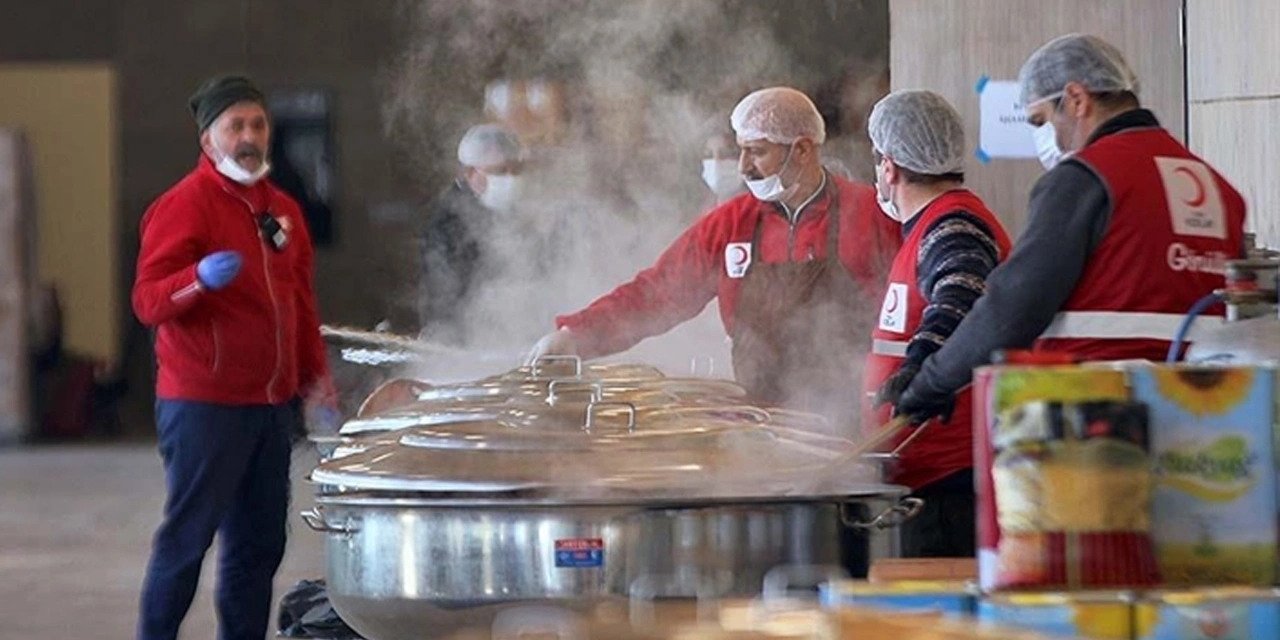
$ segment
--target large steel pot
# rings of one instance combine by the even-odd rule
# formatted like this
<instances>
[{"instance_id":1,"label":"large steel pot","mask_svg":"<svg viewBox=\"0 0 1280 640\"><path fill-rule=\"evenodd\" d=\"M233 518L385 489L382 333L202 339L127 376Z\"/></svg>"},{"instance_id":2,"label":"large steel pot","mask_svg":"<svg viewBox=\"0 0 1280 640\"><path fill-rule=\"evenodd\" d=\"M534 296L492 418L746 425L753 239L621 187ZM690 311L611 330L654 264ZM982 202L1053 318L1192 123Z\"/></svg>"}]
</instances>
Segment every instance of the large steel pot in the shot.
<instances>
[{"instance_id":1,"label":"large steel pot","mask_svg":"<svg viewBox=\"0 0 1280 640\"><path fill-rule=\"evenodd\" d=\"M316 509L302 515L310 527L325 534L329 593L336 610L354 629L375 640L410 640L463 627L487 624L499 609L529 601L581 609L626 596L633 584L647 577L664 576L662 597L695 597L704 586L705 576L715 575L717 596L757 594L765 572L779 564L842 565L854 576L864 576L871 559L898 555L897 524L918 512L920 501L903 497L904 487L867 485L864 490L843 495L729 499L561 501L533 498L511 499L402 497L361 494L319 497Z\"/></svg>"}]
</instances>

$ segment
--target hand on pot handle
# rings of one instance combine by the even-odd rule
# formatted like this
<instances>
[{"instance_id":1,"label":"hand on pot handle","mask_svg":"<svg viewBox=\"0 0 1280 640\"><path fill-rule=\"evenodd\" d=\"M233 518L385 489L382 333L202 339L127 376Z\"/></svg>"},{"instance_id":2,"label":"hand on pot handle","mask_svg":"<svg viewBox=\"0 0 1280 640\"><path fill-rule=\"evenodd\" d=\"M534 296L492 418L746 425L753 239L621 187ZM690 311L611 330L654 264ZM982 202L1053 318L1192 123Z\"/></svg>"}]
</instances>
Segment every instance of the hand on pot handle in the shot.
<instances>
[{"instance_id":1,"label":"hand on pot handle","mask_svg":"<svg viewBox=\"0 0 1280 640\"><path fill-rule=\"evenodd\" d=\"M578 349L576 336L570 330L562 328L543 336L534 346L526 357L525 364L532 365L537 359L545 356L564 355L578 355Z\"/></svg>"},{"instance_id":2,"label":"hand on pot handle","mask_svg":"<svg viewBox=\"0 0 1280 640\"><path fill-rule=\"evenodd\" d=\"M897 371L884 382L876 393L873 399L873 406L877 408L885 404L894 405L898 403L904 392L919 371L919 366L910 362L904 362Z\"/></svg>"},{"instance_id":3,"label":"hand on pot handle","mask_svg":"<svg viewBox=\"0 0 1280 640\"><path fill-rule=\"evenodd\" d=\"M931 393L923 389L918 385L908 385L895 404L893 412L895 416L907 416L912 426L917 426L933 418L938 418L939 424L944 424L950 421L955 407L955 395L950 393Z\"/></svg>"}]
</instances>

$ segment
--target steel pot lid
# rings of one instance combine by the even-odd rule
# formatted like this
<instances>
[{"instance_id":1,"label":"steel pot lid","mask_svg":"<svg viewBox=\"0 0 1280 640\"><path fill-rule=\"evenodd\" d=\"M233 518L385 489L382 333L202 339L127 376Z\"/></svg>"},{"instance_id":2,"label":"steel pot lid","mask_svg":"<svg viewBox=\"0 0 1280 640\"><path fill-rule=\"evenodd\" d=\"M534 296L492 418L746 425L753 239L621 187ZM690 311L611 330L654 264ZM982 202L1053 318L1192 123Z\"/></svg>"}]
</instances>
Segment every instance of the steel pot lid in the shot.
<instances>
[{"instance_id":1,"label":"steel pot lid","mask_svg":"<svg viewBox=\"0 0 1280 640\"><path fill-rule=\"evenodd\" d=\"M708 406L636 407L628 403L594 402L584 404L574 403L508 408L494 419L462 422L408 430L399 442L406 446L441 449L478 449L512 451L582 451L604 447L701 447L722 445L705 438L741 429L767 425L770 415L759 408L747 406Z\"/></svg>"},{"instance_id":2,"label":"steel pot lid","mask_svg":"<svg viewBox=\"0 0 1280 640\"><path fill-rule=\"evenodd\" d=\"M736 384L724 381L693 379L668 379L642 383L591 382L557 379L545 383L522 383L517 391L497 385L453 389L417 387L424 397L398 404L377 413L363 412L343 426L339 433L347 434L499 418L505 415L541 415L564 408L566 418L580 427L587 403L604 400L629 403L645 411L655 407L690 413L704 413L708 408L739 407L724 417L760 422L763 410L742 406L744 392ZM687 409L673 408L684 405Z\"/></svg>"},{"instance_id":3,"label":"steel pot lid","mask_svg":"<svg viewBox=\"0 0 1280 640\"><path fill-rule=\"evenodd\" d=\"M520 380L547 380L559 378L629 380L633 381L663 378L665 374L658 368L650 365L631 363L585 363L577 356L543 356L536 359L530 364L513 369L489 379Z\"/></svg>"},{"instance_id":4,"label":"steel pot lid","mask_svg":"<svg viewBox=\"0 0 1280 640\"><path fill-rule=\"evenodd\" d=\"M503 402L468 403L464 402L423 402L371 416L351 419L339 431L343 435L485 421L500 421L504 426L569 430L589 429L599 419L610 421L624 420L628 411L634 413L635 419L647 424L670 424L677 421L710 420L720 422L739 422L743 424L763 424L771 421L771 413L749 405L734 404L731 400L704 398L700 404L679 405L653 397L641 397L642 403L596 402L590 398L567 398L554 402L529 399L514 399ZM652 406L642 401L655 401ZM587 420L590 409L592 421Z\"/></svg>"},{"instance_id":5,"label":"steel pot lid","mask_svg":"<svg viewBox=\"0 0 1280 640\"><path fill-rule=\"evenodd\" d=\"M345 422L339 431L339 435L355 435L367 433L395 431L415 427L421 427L484 420L491 420L500 416L500 410L494 408L476 407L459 407L454 410L426 412L403 409L364 418L356 418Z\"/></svg>"},{"instance_id":6,"label":"steel pot lid","mask_svg":"<svg viewBox=\"0 0 1280 640\"><path fill-rule=\"evenodd\" d=\"M611 400L621 400L637 403L654 403L691 401L706 397L723 398L742 398L746 396L745 390L734 382L722 380L689 378L618 379L614 378L598 379L566 377L535 379L507 378L497 377L470 382L441 385L424 385L417 391L416 400L432 402L500 402L512 399L535 399L555 402L558 398L593 397Z\"/></svg>"},{"instance_id":7,"label":"steel pot lid","mask_svg":"<svg viewBox=\"0 0 1280 640\"><path fill-rule=\"evenodd\" d=\"M696 432L681 430L645 434L643 429L610 433L532 434L514 428L509 440L500 440L487 433L434 433L424 428L400 432L399 444L381 446L320 464L311 477L317 482L356 489L408 492L496 492L538 489L569 497L640 494L674 496L737 495L788 495L811 489L814 471L837 460L854 447L852 442L772 429L762 426L708 429ZM877 481L873 467L851 463L848 478L853 485ZM471 446L454 447L454 443L474 436ZM472 428L478 424L450 426L454 429Z\"/></svg>"}]
</instances>

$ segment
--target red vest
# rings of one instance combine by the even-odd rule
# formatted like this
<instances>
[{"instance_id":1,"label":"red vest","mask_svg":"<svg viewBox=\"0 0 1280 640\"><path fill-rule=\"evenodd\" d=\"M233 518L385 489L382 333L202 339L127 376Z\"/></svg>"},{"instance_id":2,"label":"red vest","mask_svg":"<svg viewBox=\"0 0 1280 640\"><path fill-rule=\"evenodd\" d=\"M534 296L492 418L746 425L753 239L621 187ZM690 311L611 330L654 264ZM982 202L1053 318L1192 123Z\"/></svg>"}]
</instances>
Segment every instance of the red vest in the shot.
<instances>
[{"instance_id":1,"label":"red vest","mask_svg":"<svg viewBox=\"0 0 1280 640\"><path fill-rule=\"evenodd\" d=\"M1199 299L1224 285L1224 261L1241 256L1245 207L1242 197L1226 180L1161 128L1145 127L1108 135L1084 147L1071 158L1090 168L1106 186L1112 206L1111 220L1099 246L1094 250L1071 296L1036 344L1036 348L1067 351L1086 360L1150 359L1162 362L1184 314Z\"/></svg>"},{"instance_id":2,"label":"red vest","mask_svg":"<svg viewBox=\"0 0 1280 640\"><path fill-rule=\"evenodd\" d=\"M871 408L870 397L901 366L908 343L917 330L928 302L921 294L917 285L917 262L921 243L930 227L941 217L961 210L985 222L993 235L999 251L999 259L1003 260L1010 248L1010 241L998 219L974 193L959 189L943 194L925 207L896 256L889 273L887 290L873 335L872 351L867 357L864 378L864 395L863 430L875 429L889 421L891 407ZM951 421L945 425L932 425L902 451L893 481L915 489L972 466L971 391L966 386L957 396L956 406ZM902 436L894 444L895 448L906 436Z\"/></svg>"}]
</instances>

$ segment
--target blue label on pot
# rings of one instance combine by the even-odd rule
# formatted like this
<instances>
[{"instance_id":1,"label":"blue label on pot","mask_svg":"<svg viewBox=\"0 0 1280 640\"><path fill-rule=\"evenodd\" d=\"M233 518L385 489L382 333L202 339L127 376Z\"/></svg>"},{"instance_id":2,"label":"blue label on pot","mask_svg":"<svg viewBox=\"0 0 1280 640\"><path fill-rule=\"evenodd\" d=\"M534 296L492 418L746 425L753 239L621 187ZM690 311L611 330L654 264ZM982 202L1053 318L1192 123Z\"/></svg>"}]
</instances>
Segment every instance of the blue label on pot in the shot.
<instances>
[{"instance_id":1,"label":"blue label on pot","mask_svg":"<svg viewBox=\"0 0 1280 640\"><path fill-rule=\"evenodd\" d=\"M560 568L589 568L602 567L604 559L604 543L602 539L596 538L574 538L555 540L555 567Z\"/></svg>"}]
</instances>

